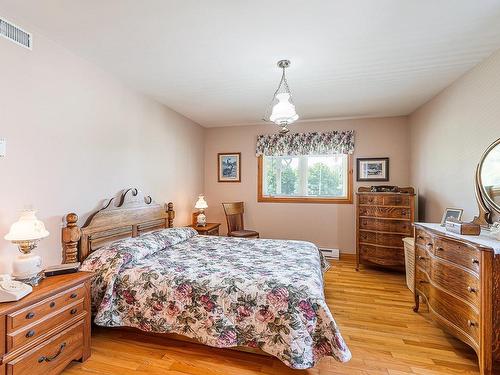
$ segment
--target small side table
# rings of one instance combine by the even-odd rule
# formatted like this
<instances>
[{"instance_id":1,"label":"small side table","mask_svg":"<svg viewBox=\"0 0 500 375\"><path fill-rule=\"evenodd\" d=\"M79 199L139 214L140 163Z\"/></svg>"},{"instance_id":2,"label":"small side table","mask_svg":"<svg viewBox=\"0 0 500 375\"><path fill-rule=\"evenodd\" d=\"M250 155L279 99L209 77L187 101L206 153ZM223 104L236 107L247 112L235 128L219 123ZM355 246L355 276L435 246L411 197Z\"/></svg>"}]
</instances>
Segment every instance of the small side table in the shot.
<instances>
[{"instance_id":1,"label":"small side table","mask_svg":"<svg viewBox=\"0 0 500 375\"><path fill-rule=\"evenodd\" d=\"M197 226L196 224L190 225L189 226L196 230L200 235L209 235L218 236L219 234L219 228L221 224L222 223L208 223L204 226Z\"/></svg>"}]
</instances>

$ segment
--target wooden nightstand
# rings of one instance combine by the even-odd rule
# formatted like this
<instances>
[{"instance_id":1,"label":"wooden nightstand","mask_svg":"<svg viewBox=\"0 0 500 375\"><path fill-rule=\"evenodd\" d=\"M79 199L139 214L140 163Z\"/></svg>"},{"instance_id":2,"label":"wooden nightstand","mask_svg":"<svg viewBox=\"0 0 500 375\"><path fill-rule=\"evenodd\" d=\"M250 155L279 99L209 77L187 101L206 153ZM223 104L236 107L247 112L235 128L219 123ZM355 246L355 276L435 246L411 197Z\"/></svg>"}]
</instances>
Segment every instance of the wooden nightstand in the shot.
<instances>
[{"instance_id":1,"label":"wooden nightstand","mask_svg":"<svg viewBox=\"0 0 500 375\"><path fill-rule=\"evenodd\" d=\"M199 233L197 234L204 235L211 235L218 236L219 234L219 228L221 224L219 223L207 223L206 226L198 226L194 225L189 225Z\"/></svg>"},{"instance_id":2,"label":"wooden nightstand","mask_svg":"<svg viewBox=\"0 0 500 375\"><path fill-rule=\"evenodd\" d=\"M41 281L39 285L33 288L33 292L19 301L13 302L0 303L0 375L20 375L24 374L35 375L59 374L73 360L85 361L90 355L90 336L91 324L90 301L90 283L91 273L83 272L49 277Z\"/></svg>"}]
</instances>

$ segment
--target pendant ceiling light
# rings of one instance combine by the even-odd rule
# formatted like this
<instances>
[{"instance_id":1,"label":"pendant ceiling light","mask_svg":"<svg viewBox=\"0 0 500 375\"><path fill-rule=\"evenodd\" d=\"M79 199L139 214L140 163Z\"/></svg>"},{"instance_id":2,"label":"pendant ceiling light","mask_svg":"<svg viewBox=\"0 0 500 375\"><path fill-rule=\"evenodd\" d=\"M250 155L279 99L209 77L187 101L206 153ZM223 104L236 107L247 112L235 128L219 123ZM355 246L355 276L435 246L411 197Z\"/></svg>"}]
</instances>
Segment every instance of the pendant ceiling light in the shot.
<instances>
[{"instance_id":1,"label":"pendant ceiling light","mask_svg":"<svg viewBox=\"0 0 500 375\"><path fill-rule=\"evenodd\" d=\"M274 123L281 127L280 133L287 133L289 130L288 125L296 121L299 117L295 109L292 98L290 89L287 82L286 77L285 69L289 67L291 63L289 60L280 60L277 64L280 69L282 69L282 76L278 87L269 106L267 113L266 120Z\"/></svg>"}]
</instances>

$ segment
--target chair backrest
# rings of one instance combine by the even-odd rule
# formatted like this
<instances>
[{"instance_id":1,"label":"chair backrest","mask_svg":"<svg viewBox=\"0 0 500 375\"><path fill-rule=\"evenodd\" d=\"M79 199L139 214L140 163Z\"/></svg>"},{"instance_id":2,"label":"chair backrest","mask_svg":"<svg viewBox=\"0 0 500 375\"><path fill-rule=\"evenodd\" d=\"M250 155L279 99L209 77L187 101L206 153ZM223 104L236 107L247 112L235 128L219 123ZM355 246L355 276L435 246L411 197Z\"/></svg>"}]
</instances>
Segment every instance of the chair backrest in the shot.
<instances>
[{"instance_id":1,"label":"chair backrest","mask_svg":"<svg viewBox=\"0 0 500 375\"><path fill-rule=\"evenodd\" d=\"M234 231L243 230L244 228L243 216L244 210L244 202L230 202L226 203L222 203L225 213L227 222L228 232L229 233Z\"/></svg>"}]
</instances>

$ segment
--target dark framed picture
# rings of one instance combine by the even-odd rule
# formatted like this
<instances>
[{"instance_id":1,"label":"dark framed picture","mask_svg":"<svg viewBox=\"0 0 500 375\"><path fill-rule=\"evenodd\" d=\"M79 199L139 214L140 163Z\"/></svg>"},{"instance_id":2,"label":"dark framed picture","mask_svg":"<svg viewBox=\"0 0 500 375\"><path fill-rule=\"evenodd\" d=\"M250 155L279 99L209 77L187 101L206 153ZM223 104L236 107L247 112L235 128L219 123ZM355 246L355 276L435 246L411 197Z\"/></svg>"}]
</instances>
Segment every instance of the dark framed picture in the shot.
<instances>
[{"instance_id":1,"label":"dark framed picture","mask_svg":"<svg viewBox=\"0 0 500 375\"><path fill-rule=\"evenodd\" d=\"M218 182L241 182L241 153L218 153Z\"/></svg>"},{"instance_id":2,"label":"dark framed picture","mask_svg":"<svg viewBox=\"0 0 500 375\"><path fill-rule=\"evenodd\" d=\"M389 157L383 157L381 158L357 158L357 181L389 181Z\"/></svg>"},{"instance_id":3,"label":"dark framed picture","mask_svg":"<svg viewBox=\"0 0 500 375\"><path fill-rule=\"evenodd\" d=\"M446 221L449 221L460 222L463 213L463 209L455 208L446 208L441 221L441 226L445 226Z\"/></svg>"}]
</instances>

